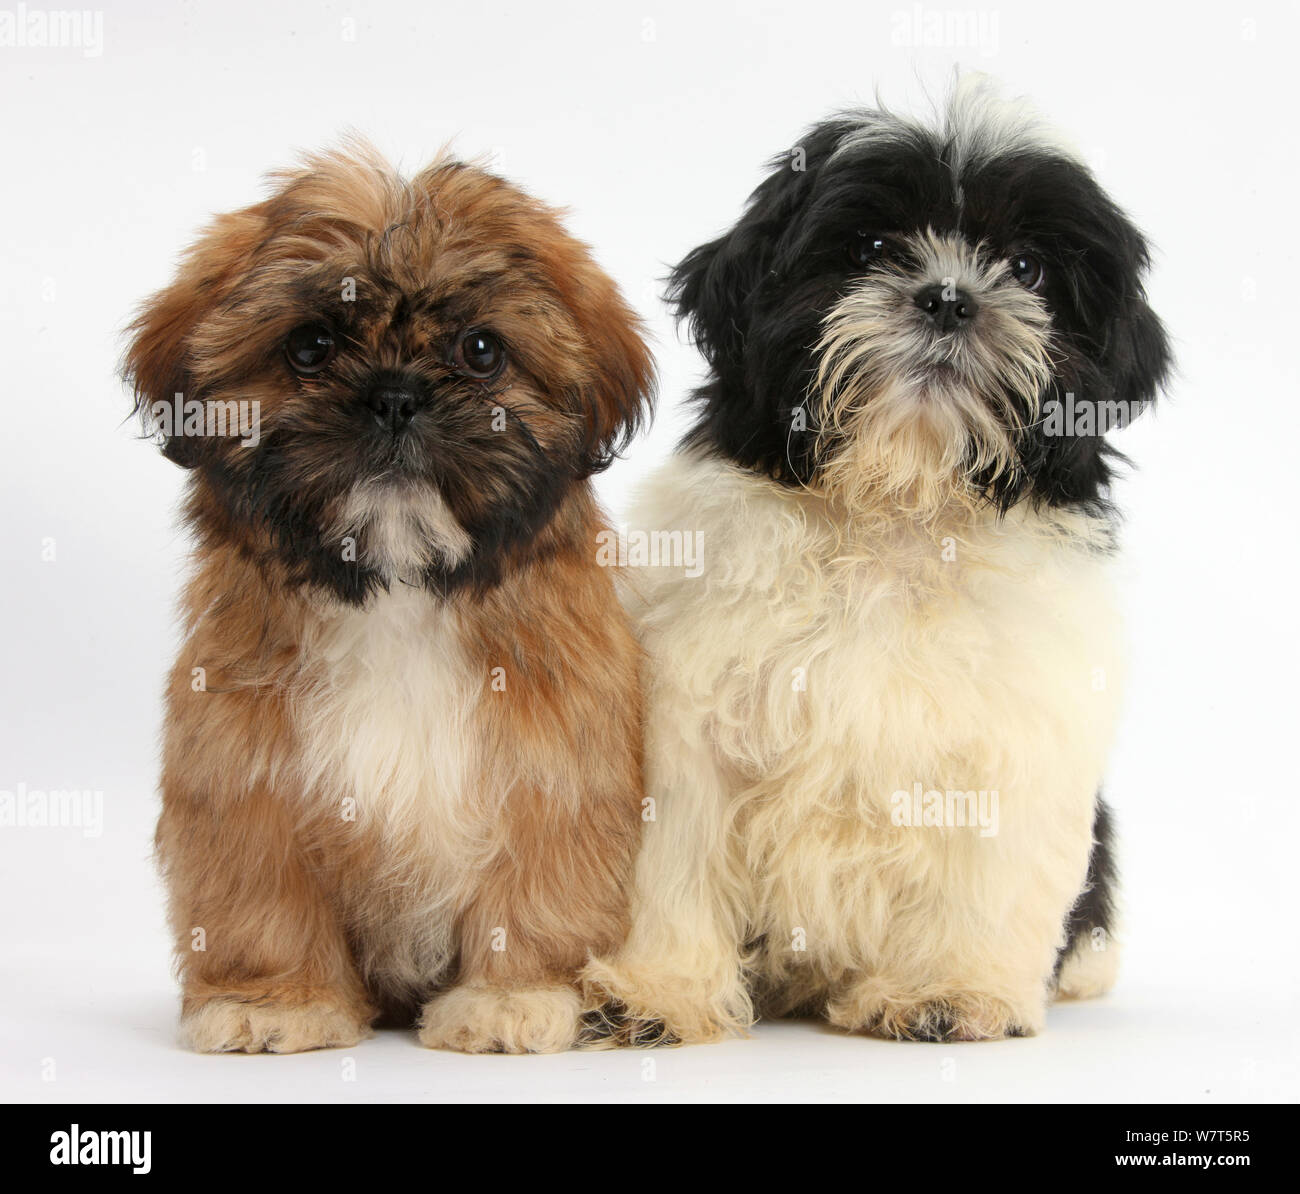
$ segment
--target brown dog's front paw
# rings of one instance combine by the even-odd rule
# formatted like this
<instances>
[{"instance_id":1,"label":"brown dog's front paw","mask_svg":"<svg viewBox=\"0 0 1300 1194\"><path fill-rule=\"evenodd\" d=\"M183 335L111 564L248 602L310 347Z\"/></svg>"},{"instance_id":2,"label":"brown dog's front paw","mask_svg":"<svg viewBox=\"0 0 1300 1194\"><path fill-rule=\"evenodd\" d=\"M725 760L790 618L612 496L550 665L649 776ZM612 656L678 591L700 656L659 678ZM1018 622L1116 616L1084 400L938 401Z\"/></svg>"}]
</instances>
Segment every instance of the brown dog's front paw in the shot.
<instances>
[{"instance_id":1,"label":"brown dog's front paw","mask_svg":"<svg viewBox=\"0 0 1300 1194\"><path fill-rule=\"evenodd\" d=\"M425 1047L451 1049L463 1052L550 1053L565 1051L576 1043L580 1031L582 1010L578 994L573 988L561 985L509 988L467 985L453 988L433 999L423 1008L419 1028L419 1040Z\"/></svg>"},{"instance_id":2,"label":"brown dog's front paw","mask_svg":"<svg viewBox=\"0 0 1300 1194\"><path fill-rule=\"evenodd\" d=\"M217 996L187 1009L181 1019L181 1040L192 1050L206 1053L245 1052L293 1053L318 1049L353 1046L370 1034L368 1021L344 1004L326 999L311 1000L300 1004L263 1000L249 1000L234 996Z\"/></svg>"}]
</instances>

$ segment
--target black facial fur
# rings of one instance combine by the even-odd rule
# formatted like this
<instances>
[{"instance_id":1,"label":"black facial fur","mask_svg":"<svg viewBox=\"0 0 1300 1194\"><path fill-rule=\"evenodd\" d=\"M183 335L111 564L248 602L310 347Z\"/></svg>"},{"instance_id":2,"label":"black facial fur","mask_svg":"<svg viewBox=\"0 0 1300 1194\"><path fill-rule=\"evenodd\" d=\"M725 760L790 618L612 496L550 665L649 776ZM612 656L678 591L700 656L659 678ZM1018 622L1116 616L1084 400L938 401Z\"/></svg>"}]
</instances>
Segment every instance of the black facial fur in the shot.
<instances>
[{"instance_id":1,"label":"black facial fur","mask_svg":"<svg viewBox=\"0 0 1300 1194\"><path fill-rule=\"evenodd\" d=\"M694 395L699 414L686 442L792 486L812 482L827 445L817 439L825 417L812 386L818 364L815 351L827 314L872 267L845 250L863 233L884 235L886 255L904 237L918 233L959 234L993 260L1031 251L1047 269L1039 292L1052 318L1053 378L1039 396L1041 408L1072 393L1074 409L1118 400L1134 411L1154 398L1169 370L1169 349L1162 325L1146 304L1142 282L1149 260L1144 239L1083 166L1060 153L1028 142L1006 152L962 135L961 112L949 117L949 132L934 132L878 112L859 112L814 126L794 152L779 155L731 231L689 253L670 276L670 296L710 365L711 377ZM1002 509L1025 497L1052 506L1103 504L1117 452L1098 434L1046 434L1041 417L1016 437L1017 469L999 476L969 478ZM803 430L794 414L804 407Z\"/></svg>"}]
</instances>

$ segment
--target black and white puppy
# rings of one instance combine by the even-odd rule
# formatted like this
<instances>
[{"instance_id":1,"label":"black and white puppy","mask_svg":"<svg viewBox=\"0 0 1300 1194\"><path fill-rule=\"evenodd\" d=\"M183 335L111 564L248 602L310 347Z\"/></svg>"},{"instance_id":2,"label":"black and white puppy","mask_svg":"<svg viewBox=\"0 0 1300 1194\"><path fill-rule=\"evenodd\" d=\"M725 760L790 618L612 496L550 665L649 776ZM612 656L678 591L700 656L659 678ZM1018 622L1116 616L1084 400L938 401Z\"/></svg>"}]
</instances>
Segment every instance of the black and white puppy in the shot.
<instances>
[{"instance_id":1,"label":"black and white puppy","mask_svg":"<svg viewBox=\"0 0 1300 1194\"><path fill-rule=\"evenodd\" d=\"M672 276L673 294L711 368L685 445L650 485L633 525L697 536L695 567L658 566L632 578L649 659L647 789L653 808L639 863L634 929L624 949L589 966L588 981L617 1008L629 1039L707 1040L746 1027L757 1013L817 1012L843 1028L908 1039L983 1039L1038 1031L1049 997L1099 994L1116 974L1111 832L1099 790L1116 715L1121 662L1108 566L1115 550L1109 485L1116 456L1101 432L1130 418L1158 393L1170 364L1165 331L1143 297L1148 245L1083 164L1027 111L977 80L960 82L936 128L878 110L849 112L814 127L794 150L778 157L732 230L689 254Z\"/></svg>"}]
</instances>

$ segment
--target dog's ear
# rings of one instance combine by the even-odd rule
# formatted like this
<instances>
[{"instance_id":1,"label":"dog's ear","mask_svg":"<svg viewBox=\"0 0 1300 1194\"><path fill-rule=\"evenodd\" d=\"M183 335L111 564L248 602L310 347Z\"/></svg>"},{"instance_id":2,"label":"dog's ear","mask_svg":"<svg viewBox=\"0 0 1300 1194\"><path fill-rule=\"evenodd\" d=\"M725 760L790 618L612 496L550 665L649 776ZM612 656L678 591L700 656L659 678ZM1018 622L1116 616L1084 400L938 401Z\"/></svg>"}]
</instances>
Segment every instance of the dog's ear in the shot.
<instances>
[{"instance_id":1,"label":"dog's ear","mask_svg":"<svg viewBox=\"0 0 1300 1194\"><path fill-rule=\"evenodd\" d=\"M1097 403L1117 403L1121 426L1144 409L1162 390L1172 369L1172 354L1167 331L1146 300L1143 281L1150 260L1145 239L1116 208L1116 217L1104 251L1095 255L1107 271L1107 287L1091 299L1108 312L1097 339L1101 341L1094 365L1080 377L1080 400L1093 408L1095 433L1033 437L1028 467L1039 494L1054 504L1093 500L1111 485L1115 464L1127 460L1103 433L1107 425ZM1053 393L1059 403L1065 396Z\"/></svg>"},{"instance_id":2,"label":"dog's ear","mask_svg":"<svg viewBox=\"0 0 1300 1194\"><path fill-rule=\"evenodd\" d=\"M1108 316L1098 359L1105 392L1098 397L1122 403L1125 410L1135 414L1158 396L1171 370L1172 355L1169 340L1162 323L1148 305L1143 284L1150 265L1150 248L1144 236L1123 211L1106 200L1112 215L1110 235L1096 267L1106 271Z\"/></svg>"},{"instance_id":3,"label":"dog's ear","mask_svg":"<svg viewBox=\"0 0 1300 1194\"><path fill-rule=\"evenodd\" d=\"M699 416L686 442L720 452L725 458L783 481L809 481L815 463L816 419L808 419L804 408L808 349L817 339L819 308L794 298L790 281L807 251L806 236L816 222L803 219L804 210L815 198L818 183L844 131L844 125L832 122L809 129L799 146L770 160L767 177L752 194L739 221L724 235L691 251L670 274L667 296L709 365L712 375L695 395Z\"/></svg>"},{"instance_id":4,"label":"dog's ear","mask_svg":"<svg viewBox=\"0 0 1300 1194\"><path fill-rule=\"evenodd\" d=\"M1168 335L1162 323L1149 306L1141 290L1113 317L1102 361L1112 397L1123 403L1126 409L1136 412L1155 399L1167 380L1172 365L1172 355Z\"/></svg>"},{"instance_id":5,"label":"dog's ear","mask_svg":"<svg viewBox=\"0 0 1300 1194\"><path fill-rule=\"evenodd\" d=\"M696 345L719 377L738 374L741 368L749 322L751 297L756 293L769 267L772 244L749 212L730 232L689 252L670 274L667 294L679 321L685 321Z\"/></svg>"},{"instance_id":6,"label":"dog's ear","mask_svg":"<svg viewBox=\"0 0 1300 1194\"><path fill-rule=\"evenodd\" d=\"M196 396L191 341L195 329L229 294L236 279L248 269L254 252L266 233L260 206L218 217L184 255L174 281L145 302L127 330L130 338L122 370L125 381L132 387L136 411L149 435L160 436L163 455L183 467L192 468L202 463L204 438L174 434L184 416L177 403Z\"/></svg>"},{"instance_id":7,"label":"dog's ear","mask_svg":"<svg viewBox=\"0 0 1300 1194\"><path fill-rule=\"evenodd\" d=\"M571 251L565 253L564 266L552 272L568 310L573 314L586 345L588 360L587 376L578 395L586 423L579 467L585 476L604 469L629 442L652 413L655 394L655 367L645 340L643 324L610 277L591 259L584 248L570 241Z\"/></svg>"},{"instance_id":8,"label":"dog's ear","mask_svg":"<svg viewBox=\"0 0 1300 1194\"><path fill-rule=\"evenodd\" d=\"M754 300L769 273L781 227L772 207L776 183L786 179L769 179L755 192L747 210L730 233L690 250L668 277L668 297L678 318L690 328L690 337L720 378L738 377L742 371Z\"/></svg>"},{"instance_id":9,"label":"dog's ear","mask_svg":"<svg viewBox=\"0 0 1300 1194\"><path fill-rule=\"evenodd\" d=\"M789 262L782 259L797 239L798 213L814 190L817 178L848 127L834 120L808 130L798 146L769 160L767 175L749 198L743 215L728 233L689 252L668 276L667 297L680 321L686 322L693 340L726 387L739 382L743 374L746 342L754 315L765 293L774 303L782 292L782 273Z\"/></svg>"}]
</instances>

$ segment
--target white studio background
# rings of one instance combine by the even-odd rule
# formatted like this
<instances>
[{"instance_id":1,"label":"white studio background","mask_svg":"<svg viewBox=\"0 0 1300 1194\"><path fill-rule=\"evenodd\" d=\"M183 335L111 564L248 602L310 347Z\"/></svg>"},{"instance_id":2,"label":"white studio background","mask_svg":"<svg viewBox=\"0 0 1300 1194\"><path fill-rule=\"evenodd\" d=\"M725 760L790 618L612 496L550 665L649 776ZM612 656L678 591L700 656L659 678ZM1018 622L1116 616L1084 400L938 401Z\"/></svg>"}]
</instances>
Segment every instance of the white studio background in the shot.
<instances>
[{"instance_id":1,"label":"white studio background","mask_svg":"<svg viewBox=\"0 0 1300 1194\"><path fill-rule=\"evenodd\" d=\"M895 3L448 3L194 2L167 8L142 2L105 5L97 47L0 46L4 181L0 194L0 367L3 371L0 790L88 788L104 792L104 832L0 827L0 1096L7 1100L889 1099L1248 1100L1296 1095L1296 570L1294 452L1297 436L1295 7L1280 0L1251 6L1013 1L970 10L974 34L924 45L936 9ZM1122 825L1128 947L1120 987L1103 1002L1056 1008L1041 1038L973 1046L908 1046L841 1036L811 1023L761 1026L755 1040L655 1053L519 1058L468 1058L419 1050L411 1033L387 1032L355 1049L356 1081L343 1082L339 1053L249 1058L190 1057L173 1044L177 1004L151 850L161 683L171 659L185 545L175 514L183 474L135 437L115 371L133 306L169 279L178 252L210 214L256 200L262 173L355 127L408 170L450 141L464 155L495 153L501 172L572 212L571 223L646 316L655 338L663 383L658 422L599 483L616 518L631 487L668 452L685 424L682 400L700 367L658 298L667 265L733 221L766 160L832 108L881 96L912 111L943 90L955 65L992 72L1061 126L1158 247L1150 294L1176 339L1181 374L1160 411L1120 437L1139 469L1119 490L1127 513L1125 579L1133 664L1125 724L1108 785Z\"/></svg>"}]
</instances>

